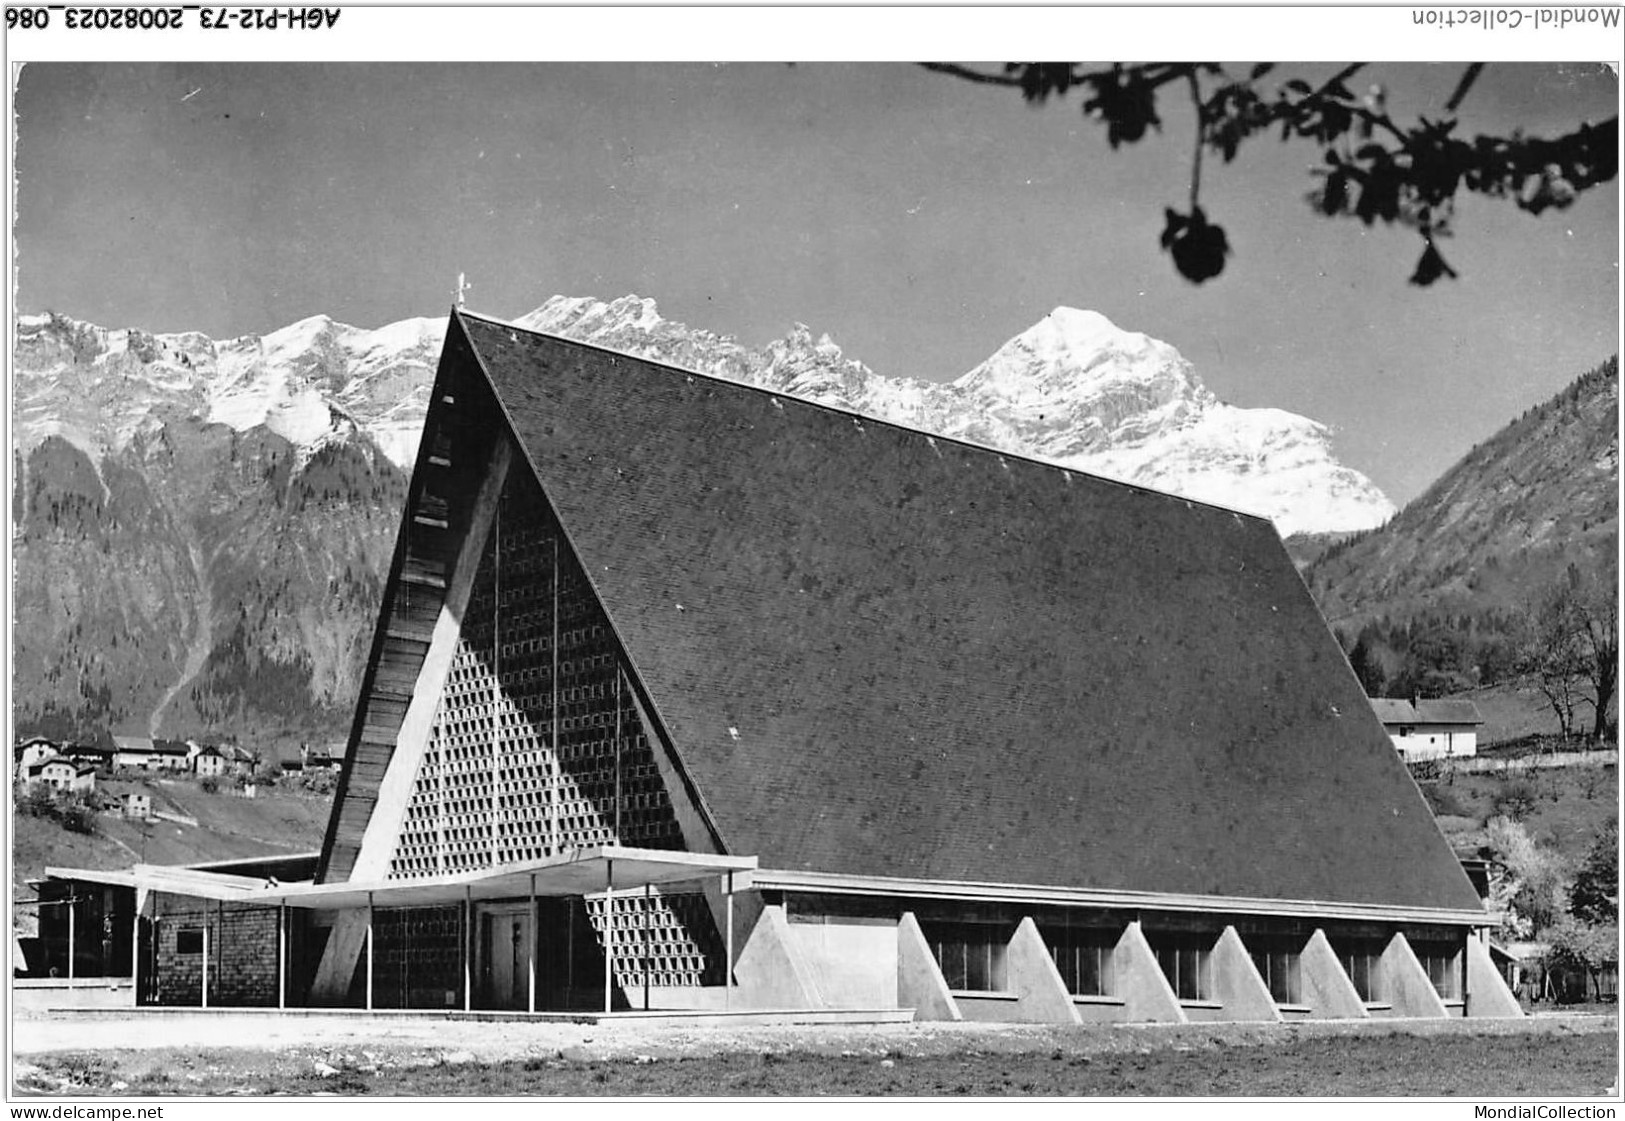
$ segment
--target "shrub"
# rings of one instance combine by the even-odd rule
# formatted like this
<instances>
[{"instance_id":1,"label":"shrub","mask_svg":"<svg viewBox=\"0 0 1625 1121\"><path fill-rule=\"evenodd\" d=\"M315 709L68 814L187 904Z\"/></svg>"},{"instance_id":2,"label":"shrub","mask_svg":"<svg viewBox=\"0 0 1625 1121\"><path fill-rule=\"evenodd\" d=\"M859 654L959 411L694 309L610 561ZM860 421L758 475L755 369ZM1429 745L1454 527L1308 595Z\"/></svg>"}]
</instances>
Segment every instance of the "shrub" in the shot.
<instances>
[{"instance_id":1,"label":"shrub","mask_svg":"<svg viewBox=\"0 0 1625 1121\"><path fill-rule=\"evenodd\" d=\"M1469 817L1473 816L1458 794L1450 786L1437 783L1431 783L1420 787L1426 801L1435 816L1446 816Z\"/></svg>"},{"instance_id":2,"label":"shrub","mask_svg":"<svg viewBox=\"0 0 1625 1121\"><path fill-rule=\"evenodd\" d=\"M1486 827L1488 856L1491 860L1491 908L1505 913L1506 934L1525 939L1556 924L1567 911L1568 885L1566 870L1559 854L1536 843L1522 824L1503 817L1492 818Z\"/></svg>"},{"instance_id":3,"label":"shrub","mask_svg":"<svg viewBox=\"0 0 1625 1121\"><path fill-rule=\"evenodd\" d=\"M69 831L82 834L93 834L96 830L96 812L91 806L79 801L71 801L63 804L59 809L58 819L61 825Z\"/></svg>"},{"instance_id":4,"label":"shrub","mask_svg":"<svg viewBox=\"0 0 1625 1121\"><path fill-rule=\"evenodd\" d=\"M42 783L37 783L25 787L21 798L17 803L21 812L28 816L39 817L55 817L55 799L54 790Z\"/></svg>"},{"instance_id":5,"label":"shrub","mask_svg":"<svg viewBox=\"0 0 1625 1121\"><path fill-rule=\"evenodd\" d=\"M199 787L204 793L212 795L217 794L219 789L219 783L217 777L213 775L207 775L202 778L199 783Z\"/></svg>"},{"instance_id":6,"label":"shrub","mask_svg":"<svg viewBox=\"0 0 1625 1121\"><path fill-rule=\"evenodd\" d=\"M1592 925L1566 918L1548 932L1549 948L1541 960L1549 975L1579 974L1591 982L1592 995L1601 998L1601 973L1609 965L1617 965L1619 929L1613 924ZM1561 982L1558 987L1560 1001L1584 1000L1588 994L1582 985L1577 992Z\"/></svg>"},{"instance_id":7,"label":"shrub","mask_svg":"<svg viewBox=\"0 0 1625 1121\"><path fill-rule=\"evenodd\" d=\"M99 807L94 794L78 793L59 793L43 783L38 783L26 788L17 802L19 812L27 816L49 818L70 831L90 835L96 831L96 817Z\"/></svg>"},{"instance_id":8,"label":"shrub","mask_svg":"<svg viewBox=\"0 0 1625 1121\"><path fill-rule=\"evenodd\" d=\"M1437 782L1445 772L1442 762L1437 759L1411 761L1407 765L1414 780L1419 784Z\"/></svg>"},{"instance_id":9,"label":"shrub","mask_svg":"<svg viewBox=\"0 0 1625 1121\"><path fill-rule=\"evenodd\" d=\"M1583 864L1575 878L1570 898L1570 911L1583 922L1596 925L1617 924L1619 887L1618 854L1618 820L1614 818L1601 828Z\"/></svg>"},{"instance_id":10,"label":"shrub","mask_svg":"<svg viewBox=\"0 0 1625 1121\"><path fill-rule=\"evenodd\" d=\"M1507 782L1496 794L1492 802L1493 816L1504 817L1516 822L1524 819L1536 806L1538 799L1537 791L1533 783L1526 779L1518 779Z\"/></svg>"},{"instance_id":11,"label":"shrub","mask_svg":"<svg viewBox=\"0 0 1625 1121\"><path fill-rule=\"evenodd\" d=\"M317 794L324 795L332 793L336 785L336 776L329 770L322 769L302 772L300 782L303 788L308 791Z\"/></svg>"}]
</instances>

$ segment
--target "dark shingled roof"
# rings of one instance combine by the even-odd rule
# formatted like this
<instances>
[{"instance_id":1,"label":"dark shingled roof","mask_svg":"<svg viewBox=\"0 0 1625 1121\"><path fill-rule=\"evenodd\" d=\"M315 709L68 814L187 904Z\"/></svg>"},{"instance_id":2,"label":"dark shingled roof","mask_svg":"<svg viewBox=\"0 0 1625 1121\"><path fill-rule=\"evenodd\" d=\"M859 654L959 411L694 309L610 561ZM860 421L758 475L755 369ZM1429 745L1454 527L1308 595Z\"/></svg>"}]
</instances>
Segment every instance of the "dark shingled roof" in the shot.
<instances>
[{"instance_id":1,"label":"dark shingled roof","mask_svg":"<svg viewBox=\"0 0 1625 1121\"><path fill-rule=\"evenodd\" d=\"M1483 719L1473 701L1465 699L1421 699L1416 702L1415 707L1419 723L1458 724L1483 724Z\"/></svg>"},{"instance_id":2,"label":"dark shingled roof","mask_svg":"<svg viewBox=\"0 0 1625 1121\"><path fill-rule=\"evenodd\" d=\"M1473 701L1465 699L1419 699L1413 703L1407 700L1392 698L1373 698L1370 703L1379 720L1386 725L1461 724L1483 724L1483 719Z\"/></svg>"},{"instance_id":3,"label":"dark shingled roof","mask_svg":"<svg viewBox=\"0 0 1625 1121\"><path fill-rule=\"evenodd\" d=\"M446 346L465 331L528 460L589 575L662 724L726 846L774 868L954 880L1477 909L1480 905L1268 521L1070 471L458 313Z\"/></svg>"},{"instance_id":4,"label":"dark shingled roof","mask_svg":"<svg viewBox=\"0 0 1625 1121\"><path fill-rule=\"evenodd\" d=\"M1386 725L1394 725L1398 724L1409 725L1416 723L1416 712L1410 701L1396 698L1372 698L1370 704L1377 718Z\"/></svg>"}]
</instances>

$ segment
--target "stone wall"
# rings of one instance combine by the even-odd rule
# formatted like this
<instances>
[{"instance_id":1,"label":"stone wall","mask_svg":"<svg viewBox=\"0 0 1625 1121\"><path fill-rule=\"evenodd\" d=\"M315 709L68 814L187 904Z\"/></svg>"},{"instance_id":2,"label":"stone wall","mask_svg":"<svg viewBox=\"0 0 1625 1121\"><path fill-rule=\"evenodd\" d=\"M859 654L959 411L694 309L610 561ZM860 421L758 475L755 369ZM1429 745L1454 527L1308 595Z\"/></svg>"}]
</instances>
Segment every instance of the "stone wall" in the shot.
<instances>
[{"instance_id":1,"label":"stone wall","mask_svg":"<svg viewBox=\"0 0 1625 1121\"><path fill-rule=\"evenodd\" d=\"M204 956L197 934L207 927L209 1007L272 1007L278 1003L278 956L277 909L269 907L216 902L166 895L156 901L157 973L157 1002L163 1005L200 1006Z\"/></svg>"}]
</instances>

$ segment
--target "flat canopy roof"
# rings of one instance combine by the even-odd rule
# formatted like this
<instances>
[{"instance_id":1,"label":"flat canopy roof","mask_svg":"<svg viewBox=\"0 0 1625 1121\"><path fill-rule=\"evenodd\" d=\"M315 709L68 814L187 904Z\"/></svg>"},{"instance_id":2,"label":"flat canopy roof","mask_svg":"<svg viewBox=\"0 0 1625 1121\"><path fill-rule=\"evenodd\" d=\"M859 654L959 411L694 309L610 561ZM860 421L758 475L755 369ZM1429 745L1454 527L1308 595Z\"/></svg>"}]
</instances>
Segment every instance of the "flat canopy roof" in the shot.
<instances>
[{"instance_id":1,"label":"flat canopy roof","mask_svg":"<svg viewBox=\"0 0 1625 1121\"><path fill-rule=\"evenodd\" d=\"M46 866L42 880L29 882L37 884L50 879L129 887L135 886L135 877L132 871L111 871L51 866Z\"/></svg>"},{"instance_id":2,"label":"flat canopy roof","mask_svg":"<svg viewBox=\"0 0 1625 1121\"><path fill-rule=\"evenodd\" d=\"M239 902L323 910L349 909L367 906L417 906L523 896L533 893L540 896L592 895L611 887L618 889L674 884L734 874L736 890L747 887L758 858L604 845L577 849L555 856L483 870L420 878L322 884L277 882L184 869L137 866L134 878L151 889Z\"/></svg>"}]
</instances>

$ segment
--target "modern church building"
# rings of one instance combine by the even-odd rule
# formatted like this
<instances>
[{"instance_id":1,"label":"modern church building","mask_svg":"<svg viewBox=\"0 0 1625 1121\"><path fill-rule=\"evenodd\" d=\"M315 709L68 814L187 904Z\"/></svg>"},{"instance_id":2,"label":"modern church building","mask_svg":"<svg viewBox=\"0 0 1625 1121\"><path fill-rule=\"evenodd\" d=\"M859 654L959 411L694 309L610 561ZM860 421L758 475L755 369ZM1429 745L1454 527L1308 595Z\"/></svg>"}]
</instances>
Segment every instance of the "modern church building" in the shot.
<instances>
[{"instance_id":1,"label":"modern church building","mask_svg":"<svg viewBox=\"0 0 1625 1121\"><path fill-rule=\"evenodd\" d=\"M1491 922L1268 521L453 311L324 845L313 869L135 869L138 990L149 1003L532 1011L811 1010L944 1020L1155 1021L1519 1015L1481 940Z\"/></svg>"}]
</instances>

